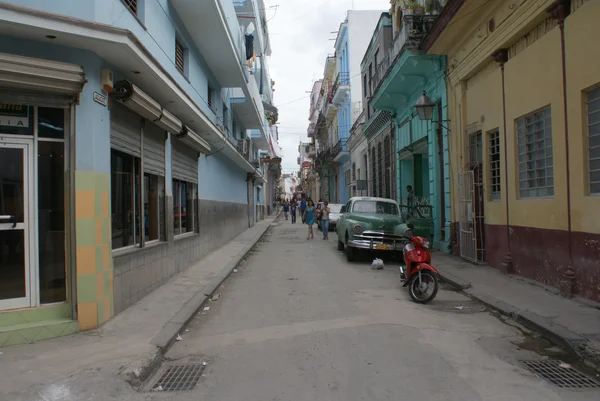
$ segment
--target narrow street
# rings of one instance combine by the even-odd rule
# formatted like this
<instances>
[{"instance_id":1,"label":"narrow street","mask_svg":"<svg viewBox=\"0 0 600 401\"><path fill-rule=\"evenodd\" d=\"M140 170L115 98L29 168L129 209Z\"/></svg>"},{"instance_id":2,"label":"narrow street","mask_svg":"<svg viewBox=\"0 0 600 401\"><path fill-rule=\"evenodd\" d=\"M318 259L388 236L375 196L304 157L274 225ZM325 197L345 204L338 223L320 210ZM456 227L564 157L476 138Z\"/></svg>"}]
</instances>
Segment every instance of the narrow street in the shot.
<instances>
[{"instance_id":1,"label":"narrow street","mask_svg":"<svg viewBox=\"0 0 600 401\"><path fill-rule=\"evenodd\" d=\"M307 400L532 400L591 400L600 398L599 390L565 390L540 379L518 365L518 360L536 360L553 353L561 360L570 362L560 351L532 333L485 310L483 306L443 285L433 304L424 307L411 302L407 293L400 285L395 263L390 262L380 271L370 270L368 257L358 263L348 264L343 253L336 250L336 235L332 233L329 241L322 241L318 231L314 241L305 240L305 226L281 219L219 291L218 299L210 303L209 309L199 313L167 354L165 363L156 378L167 366L189 363L208 363L195 389L175 392L147 390L146 400Z\"/></svg>"}]
</instances>

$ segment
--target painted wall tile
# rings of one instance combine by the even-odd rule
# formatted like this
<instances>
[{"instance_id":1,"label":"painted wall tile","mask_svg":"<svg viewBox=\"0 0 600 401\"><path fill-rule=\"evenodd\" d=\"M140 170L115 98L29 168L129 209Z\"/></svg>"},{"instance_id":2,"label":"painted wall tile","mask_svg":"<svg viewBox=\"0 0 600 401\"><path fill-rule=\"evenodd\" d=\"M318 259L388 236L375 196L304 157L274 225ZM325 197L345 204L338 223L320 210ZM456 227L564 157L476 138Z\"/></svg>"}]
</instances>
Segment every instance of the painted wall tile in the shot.
<instances>
[{"instance_id":1,"label":"painted wall tile","mask_svg":"<svg viewBox=\"0 0 600 401\"><path fill-rule=\"evenodd\" d=\"M78 275L77 280L77 299L79 303L94 303L96 300L96 273L92 274L84 275Z\"/></svg>"},{"instance_id":2,"label":"painted wall tile","mask_svg":"<svg viewBox=\"0 0 600 401\"><path fill-rule=\"evenodd\" d=\"M98 311L96 302L91 302L87 303L79 303L77 307L78 307L78 314L79 326L81 330L88 330L93 329L98 327Z\"/></svg>"},{"instance_id":3,"label":"painted wall tile","mask_svg":"<svg viewBox=\"0 0 600 401\"><path fill-rule=\"evenodd\" d=\"M89 246L78 246L76 250L76 258L77 276L87 275L96 273L96 245L91 245Z\"/></svg>"}]
</instances>

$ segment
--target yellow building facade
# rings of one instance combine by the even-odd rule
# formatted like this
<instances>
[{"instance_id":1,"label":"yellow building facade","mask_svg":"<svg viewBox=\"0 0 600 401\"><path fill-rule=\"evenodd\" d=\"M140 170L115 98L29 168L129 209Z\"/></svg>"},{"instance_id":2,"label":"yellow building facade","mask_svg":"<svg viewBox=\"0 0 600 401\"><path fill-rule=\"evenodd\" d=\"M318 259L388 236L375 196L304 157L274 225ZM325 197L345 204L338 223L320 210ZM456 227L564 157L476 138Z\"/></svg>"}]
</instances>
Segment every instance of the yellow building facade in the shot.
<instances>
[{"instance_id":1,"label":"yellow building facade","mask_svg":"<svg viewBox=\"0 0 600 401\"><path fill-rule=\"evenodd\" d=\"M515 273L590 299L600 300L600 51L596 42L600 36L600 0L492 0L485 3L471 0L449 0L424 45L429 54L447 55L447 66L451 181L452 193L453 250L467 259L486 263L510 273Z\"/></svg>"}]
</instances>

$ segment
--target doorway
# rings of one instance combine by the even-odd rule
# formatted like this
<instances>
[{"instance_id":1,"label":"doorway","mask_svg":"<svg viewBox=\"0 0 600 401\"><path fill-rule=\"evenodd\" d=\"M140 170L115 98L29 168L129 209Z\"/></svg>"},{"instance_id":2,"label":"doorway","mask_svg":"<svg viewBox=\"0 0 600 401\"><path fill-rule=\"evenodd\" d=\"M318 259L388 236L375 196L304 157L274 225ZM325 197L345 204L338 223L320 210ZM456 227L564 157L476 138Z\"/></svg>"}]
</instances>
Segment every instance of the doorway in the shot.
<instances>
[{"instance_id":1,"label":"doorway","mask_svg":"<svg viewBox=\"0 0 600 401\"><path fill-rule=\"evenodd\" d=\"M459 173L459 209L460 251L461 257L476 263L480 263L484 262L485 254L485 237L484 190L482 160L483 162L482 135L482 131L478 130L468 136L468 147L466 151L468 163L465 167L465 172Z\"/></svg>"},{"instance_id":2,"label":"doorway","mask_svg":"<svg viewBox=\"0 0 600 401\"><path fill-rule=\"evenodd\" d=\"M67 279L66 258L69 246L66 235L66 177L68 170L67 146L69 127L69 107L40 107L0 102L0 311L67 302Z\"/></svg>"},{"instance_id":3,"label":"doorway","mask_svg":"<svg viewBox=\"0 0 600 401\"><path fill-rule=\"evenodd\" d=\"M33 181L31 165L33 141L26 139L7 139L0 136L0 275L0 310L30 307L35 303L35 286L37 282L32 255L33 244L32 237L32 225L33 209L30 199L32 192L31 184Z\"/></svg>"}]
</instances>

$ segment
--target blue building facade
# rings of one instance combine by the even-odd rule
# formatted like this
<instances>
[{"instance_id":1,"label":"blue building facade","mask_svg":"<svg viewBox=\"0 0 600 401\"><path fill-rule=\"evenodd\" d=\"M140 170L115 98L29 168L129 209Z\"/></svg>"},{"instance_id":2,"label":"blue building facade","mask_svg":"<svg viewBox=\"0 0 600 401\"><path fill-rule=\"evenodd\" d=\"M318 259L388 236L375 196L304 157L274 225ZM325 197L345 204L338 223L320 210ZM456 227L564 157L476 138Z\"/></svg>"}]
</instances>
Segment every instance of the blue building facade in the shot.
<instances>
[{"instance_id":1,"label":"blue building facade","mask_svg":"<svg viewBox=\"0 0 600 401\"><path fill-rule=\"evenodd\" d=\"M265 8L262 0L243 1L219 0L192 2L177 0L96 0L78 1L10 0L0 4L0 146L0 182L7 186L2 194L22 194L2 201L5 214L16 214L18 234L0 221L0 237L11 245L8 252L21 252L11 269L14 282L0 297L0 346L36 340L24 331L2 324L3 320L37 322L56 335L95 328L264 217L266 184L271 176L268 164L259 163L259 154L272 153L271 125L277 121L277 110L272 104L272 85L268 71L268 30L262 23ZM257 11L254 19L237 20L247 10ZM8 170L23 166L22 175L9 176Z\"/></svg>"}]
</instances>

